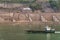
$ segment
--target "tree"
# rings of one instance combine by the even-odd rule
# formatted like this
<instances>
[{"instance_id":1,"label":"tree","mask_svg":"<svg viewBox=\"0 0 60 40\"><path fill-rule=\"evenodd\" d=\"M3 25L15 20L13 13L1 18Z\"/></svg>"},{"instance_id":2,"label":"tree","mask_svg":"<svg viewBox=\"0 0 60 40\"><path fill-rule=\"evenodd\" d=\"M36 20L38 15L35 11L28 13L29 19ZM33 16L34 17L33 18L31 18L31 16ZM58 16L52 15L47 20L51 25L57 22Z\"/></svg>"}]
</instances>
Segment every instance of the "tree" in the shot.
<instances>
[{"instance_id":1,"label":"tree","mask_svg":"<svg viewBox=\"0 0 60 40\"><path fill-rule=\"evenodd\" d=\"M55 10L55 11L59 9L57 1L53 0L49 0L49 1L51 8Z\"/></svg>"},{"instance_id":2,"label":"tree","mask_svg":"<svg viewBox=\"0 0 60 40\"><path fill-rule=\"evenodd\" d=\"M28 6L33 10L31 11L37 10L41 10L42 8L40 4L36 3L33 3Z\"/></svg>"}]
</instances>

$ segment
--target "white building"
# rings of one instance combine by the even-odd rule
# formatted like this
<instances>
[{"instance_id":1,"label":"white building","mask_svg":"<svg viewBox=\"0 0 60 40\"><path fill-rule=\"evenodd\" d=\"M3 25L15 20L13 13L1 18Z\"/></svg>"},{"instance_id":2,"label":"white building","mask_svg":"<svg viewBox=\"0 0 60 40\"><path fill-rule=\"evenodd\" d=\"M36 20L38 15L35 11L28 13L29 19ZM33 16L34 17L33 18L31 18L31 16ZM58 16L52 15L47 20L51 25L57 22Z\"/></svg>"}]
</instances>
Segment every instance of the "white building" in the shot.
<instances>
[{"instance_id":1,"label":"white building","mask_svg":"<svg viewBox=\"0 0 60 40\"><path fill-rule=\"evenodd\" d=\"M21 10L28 10L29 11L33 9L26 7L28 8L24 8Z\"/></svg>"},{"instance_id":2,"label":"white building","mask_svg":"<svg viewBox=\"0 0 60 40\"><path fill-rule=\"evenodd\" d=\"M32 9L28 7L24 8L22 8L22 11L25 13L30 12L28 13L32 12Z\"/></svg>"}]
</instances>

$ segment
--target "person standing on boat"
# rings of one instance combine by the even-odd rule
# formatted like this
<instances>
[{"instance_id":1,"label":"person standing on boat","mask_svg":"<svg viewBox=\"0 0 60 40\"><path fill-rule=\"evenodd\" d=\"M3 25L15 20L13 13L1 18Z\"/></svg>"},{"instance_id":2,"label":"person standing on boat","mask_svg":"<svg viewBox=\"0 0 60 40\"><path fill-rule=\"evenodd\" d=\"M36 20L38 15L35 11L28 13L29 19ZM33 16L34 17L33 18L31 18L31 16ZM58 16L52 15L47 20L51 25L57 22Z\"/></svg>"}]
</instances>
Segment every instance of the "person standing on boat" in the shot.
<instances>
[{"instance_id":1,"label":"person standing on boat","mask_svg":"<svg viewBox=\"0 0 60 40\"><path fill-rule=\"evenodd\" d=\"M45 31L50 31L51 29L51 27L47 26L45 27Z\"/></svg>"}]
</instances>

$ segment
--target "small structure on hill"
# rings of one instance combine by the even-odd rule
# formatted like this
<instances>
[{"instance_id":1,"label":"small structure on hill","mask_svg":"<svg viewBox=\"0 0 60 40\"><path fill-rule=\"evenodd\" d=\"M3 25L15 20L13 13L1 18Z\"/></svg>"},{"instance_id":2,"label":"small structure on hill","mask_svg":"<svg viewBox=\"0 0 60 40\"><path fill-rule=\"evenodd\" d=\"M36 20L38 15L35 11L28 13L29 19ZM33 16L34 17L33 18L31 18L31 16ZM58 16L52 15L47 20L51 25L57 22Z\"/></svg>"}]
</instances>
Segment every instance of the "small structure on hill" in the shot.
<instances>
[{"instance_id":1,"label":"small structure on hill","mask_svg":"<svg viewBox=\"0 0 60 40\"><path fill-rule=\"evenodd\" d=\"M23 8L23 10L29 10L30 12L31 8L26 7L28 8Z\"/></svg>"},{"instance_id":2,"label":"small structure on hill","mask_svg":"<svg viewBox=\"0 0 60 40\"><path fill-rule=\"evenodd\" d=\"M32 9L28 7L26 7L21 9L23 10L21 11L26 12L32 12Z\"/></svg>"}]
</instances>

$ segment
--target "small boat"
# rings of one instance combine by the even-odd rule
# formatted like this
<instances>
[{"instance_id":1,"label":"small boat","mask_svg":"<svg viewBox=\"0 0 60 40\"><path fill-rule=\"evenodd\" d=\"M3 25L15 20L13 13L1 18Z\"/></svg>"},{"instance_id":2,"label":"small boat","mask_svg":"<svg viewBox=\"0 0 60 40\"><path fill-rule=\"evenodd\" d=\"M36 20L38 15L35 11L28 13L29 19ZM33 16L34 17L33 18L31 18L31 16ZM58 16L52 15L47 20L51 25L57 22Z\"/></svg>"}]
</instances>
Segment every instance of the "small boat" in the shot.
<instances>
[{"instance_id":1,"label":"small boat","mask_svg":"<svg viewBox=\"0 0 60 40\"><path fill-rule=\"evenodd\" d=\"M44 31L38 30L26 30L28 34L29 33L55 33L55 29L50 28L52 27L46 26L44 29Z\"/></svg>"},{"instance_id":2,"label":"small boat","mask_svg":"<svg viewBox=\"0 0 60 40\"><path fill-rule=\"evenodd\" d=\"M46 32L44 33L55 33L55 29L50 28L52 27L46 26L44 31Z\"/></svg>"}]
</instances>

